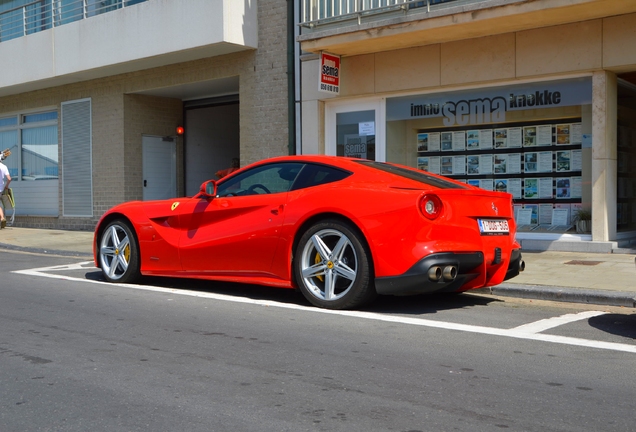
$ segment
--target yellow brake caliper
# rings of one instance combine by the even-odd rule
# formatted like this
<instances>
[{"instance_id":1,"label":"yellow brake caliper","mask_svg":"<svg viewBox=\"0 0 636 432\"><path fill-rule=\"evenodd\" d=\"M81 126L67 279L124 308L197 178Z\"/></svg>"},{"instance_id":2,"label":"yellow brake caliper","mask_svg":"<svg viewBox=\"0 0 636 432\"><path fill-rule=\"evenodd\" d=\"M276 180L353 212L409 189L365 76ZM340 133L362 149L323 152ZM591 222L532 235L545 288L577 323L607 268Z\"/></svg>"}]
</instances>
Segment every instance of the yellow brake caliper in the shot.
<instances>
[{"instance_id":1,"label":"yellow brake caliper","mask_svg":"<svg viewBox=\"0 0 636 432\"><path fill-rule=\"evenodd\" d=\"M317 264L321 262L322 260L319 253L316 253L315 260L315 264ZM323 276L319 275L317 275L316 278L320 280L322 282L324 282L324 280Z\"/></svg>"}]
</instances>

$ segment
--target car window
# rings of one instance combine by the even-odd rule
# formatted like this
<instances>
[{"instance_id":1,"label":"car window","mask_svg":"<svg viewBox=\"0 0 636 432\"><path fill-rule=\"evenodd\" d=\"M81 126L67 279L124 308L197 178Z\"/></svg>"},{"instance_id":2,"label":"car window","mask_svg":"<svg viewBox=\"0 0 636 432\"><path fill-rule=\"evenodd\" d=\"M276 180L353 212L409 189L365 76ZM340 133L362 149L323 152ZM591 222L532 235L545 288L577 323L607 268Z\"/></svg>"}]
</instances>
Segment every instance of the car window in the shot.
<instances>
[{"instance_id":1,"label":"car window","mask_svg":"<svg viewBox=\"0 0 636 432\"><path fill-rule=\"evenodd\" d=\"M221 197L234 196L244 196L260 194L269 194L280 193L289 191L294 181L303 167L303 163L293 163L274 163L256 167L237 175L230 177L219 182L217 188L217 196Z\"/></svg>"},{"instance_id":2,"label":"car window","mask_svg":"<svg viewBox=\"0 0 636 432\"><path fill-rule=\"evenodd\" d=\"M326 165L316 164L307 164L298 177L296 181L293 185L292 190L296 190L309 187L325 184L341 180L351 175L352 173L341 169Z\"/></svg>"},{"instance_id":3,"label":"car window","mask_svg":"<svg viewBox=\"0 0 636 432\"><path fill-rule=\"evenodd\" d=\"M468 187L437 177L429 175L429 174L423 171L416 171L400 167L395 165L379 162L364 160L360 160L356 162L373 168L403 177L420 182L427 185L442 189L467 189Z\"/></svg>"}]
</instances>

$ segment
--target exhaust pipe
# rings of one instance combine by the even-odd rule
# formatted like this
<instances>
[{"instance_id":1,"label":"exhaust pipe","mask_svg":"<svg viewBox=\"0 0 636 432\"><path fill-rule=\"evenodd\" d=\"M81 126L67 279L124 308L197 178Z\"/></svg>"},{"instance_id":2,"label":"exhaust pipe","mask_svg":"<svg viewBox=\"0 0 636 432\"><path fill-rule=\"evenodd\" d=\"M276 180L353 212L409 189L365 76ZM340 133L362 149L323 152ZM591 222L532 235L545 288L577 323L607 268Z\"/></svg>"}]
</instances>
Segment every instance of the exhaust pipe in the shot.
<instances>
[{"instance_id":1,"label":"exhaust pipe","mask_svg":"<svg viewBox=\"0 0 636 432\"><path fill-rule=\"evenodd\" d=\"M519 272L521 272L525 270L525 261L521 260L519 262Z\"/></svg>"},{"instance_id":2,"label":"exhaust pipe","mask_svg":"<svg viewBox=\"0 0 636 432\"><path fill-rule=\"evenodd\" d=\"M443 272L441 267L439 266L434 266L428 269L428 279L434 282L438 282L442 277Z\"/></svg>"},{"instance_id":3,"label":"exhaust pipe","mask_svg":"<svg viewBox=\"0 0 636 432\"><path fill-rule=\"evenodd\" d=\"M443 270L442 275L445 281L454 281L457 275L457 267L452 265L448 265L450 266L446 266Z\"/></svg>"}]
</instances>

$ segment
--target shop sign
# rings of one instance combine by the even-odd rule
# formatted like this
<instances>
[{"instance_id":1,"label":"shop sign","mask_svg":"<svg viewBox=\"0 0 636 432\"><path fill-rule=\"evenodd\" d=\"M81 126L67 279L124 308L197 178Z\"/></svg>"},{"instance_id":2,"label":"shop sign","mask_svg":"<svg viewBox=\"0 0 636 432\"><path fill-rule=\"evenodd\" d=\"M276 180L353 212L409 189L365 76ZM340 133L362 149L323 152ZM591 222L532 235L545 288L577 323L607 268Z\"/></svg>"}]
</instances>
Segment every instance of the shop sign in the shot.
<instances>
[{"instance_id":1,"label":"shop sign","mask_svg":"<svg viewBox=\"0 0 636 432\"><path fill-rule=\"evenodd\" d=\"M320 58L319 87L319 91L335 94L339 94L340 86L340 56L330 54L322 52Z\"/></svg>"},{"instance_id":2,"label":"shop sign","mask_svg":"<svg viewBox=\"0 0 636 432\"><path fill-rule=\"evenodd\" d=\"M387 121L423 118L443 117L444 126L450 127L504 122L506 118L506 112L540 108L544 108L591 104L592 96L592 86L590 77L574 80L534 83L504 87L482 89L441 94L411 96L387 99Z\"/></svg>"},{"instance_id":3,"label":"shop sign","mask_svg":"<svg viewBox=\"0 0 636 432\"><path fill-rule=\"evenodd\" d=\"M344 154L345 157L350 157L363 159L367 159L367 149L366 136L357 135L353 134L345 135Z\"/></svg>"}]
</instances>

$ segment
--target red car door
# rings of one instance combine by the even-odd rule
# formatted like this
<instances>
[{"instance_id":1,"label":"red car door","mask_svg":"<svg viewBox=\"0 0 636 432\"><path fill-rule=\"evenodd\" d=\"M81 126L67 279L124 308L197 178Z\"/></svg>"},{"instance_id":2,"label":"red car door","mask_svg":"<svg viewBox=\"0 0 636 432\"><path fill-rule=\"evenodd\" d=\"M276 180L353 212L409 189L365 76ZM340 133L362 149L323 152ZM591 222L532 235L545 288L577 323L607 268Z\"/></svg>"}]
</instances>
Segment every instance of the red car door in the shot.
<instances>
[{"instance_id":1,"label":"red car door","mask_svg":"<svg viewBox=\"0 0 636 432\"><path fill-rule=\"evenodd\" d=\"M237 196L194 199L184 204L191 208L184 208L181 214L182 233L179 243L181 264L183 271L205 275L261 277L270 276L272 258L275 254L280 229L284 216L284 210L287 193L263 195Z\"/></svg>"},{"instance_id":2,"label":"red car door","mask_svg":"<svg viewBox=\"0 0 636 432\"><path fill-rule=\"evenodd\" d=\"M302 167L301 163L278 163L264 164L246 171L240 171L217 184L215 198L208 195L190 200L180 214L181 237L179 243L182 271L209 276L236 278L260 278L281 279L272 274L272 260L275 255L290 187Z\"/></svg>"}]
</instances>

